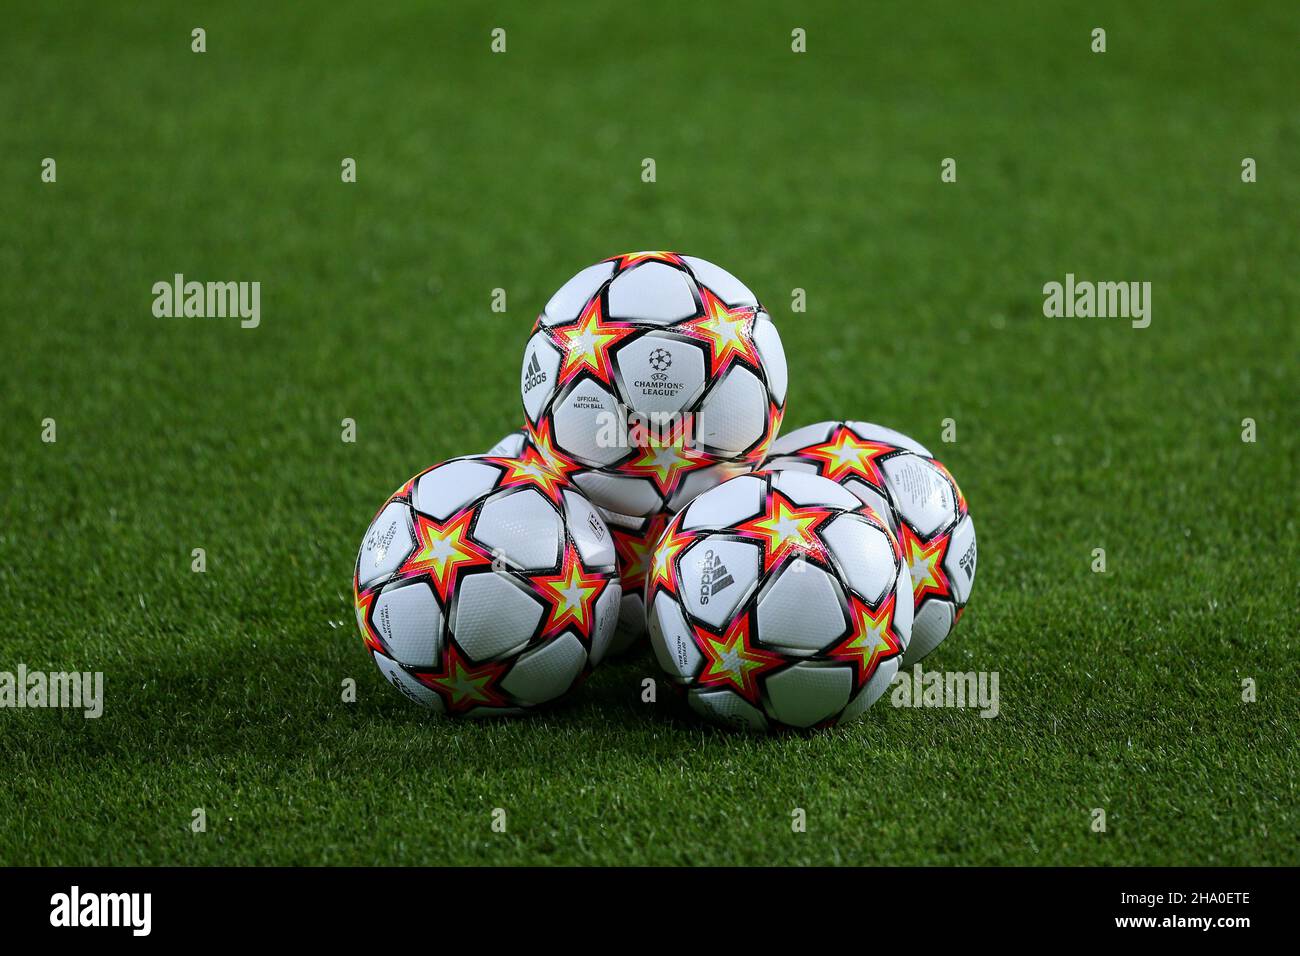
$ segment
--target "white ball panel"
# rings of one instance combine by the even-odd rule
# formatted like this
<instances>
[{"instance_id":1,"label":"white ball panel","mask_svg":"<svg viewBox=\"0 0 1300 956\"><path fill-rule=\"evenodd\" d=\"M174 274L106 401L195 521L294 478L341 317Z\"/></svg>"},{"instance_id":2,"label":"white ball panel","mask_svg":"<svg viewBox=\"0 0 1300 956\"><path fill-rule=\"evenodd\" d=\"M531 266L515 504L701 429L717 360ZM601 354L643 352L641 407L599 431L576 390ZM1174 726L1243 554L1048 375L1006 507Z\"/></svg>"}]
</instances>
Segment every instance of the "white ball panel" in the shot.
<instances>
[{"instance_id":1,"label":"white ball panel","mask_svg":"<svg viewBox=\"0 0 1300 956\"><path fill-rule=\"evenodd\" d=\"M519 457L527 446L527 438L523 430L517 430L506 435L484 453L485 456L496 457Z\"/></svg>"},{"instance_id":2,"label":"white ball panel","mask_svg":"<svg viewBox=\"0 0 1300 956\"><path fill-rule=\"evenodd\" d=\"M581 642L571 633L566 632L555 639L520 656L501 682L502 689L521 702L532 705L542 704L559 697L568 690L581 672L586 660L586 652Z\"/></svg>"},{"instance_id":3,"label":"white ball panel","mask_svg":"<svg viewBox=\"0 0 1300 956\"><path fill-rule=\"evenodd\" d=\"M436 468L420 477L416 484L412 500L417 510L438 520L443 521L462 508L484 496L493 488L500 477L502 471L497 467L470 459L452 461Z\"/></svg>"},{"instance_id":4,"label":"white ball panel","mask_svg":"<svg viewBox=\"0 0 1300 956\"><path fill-rule=\"evenodd\" d=\"M611 475L595 472L582 472L574 475L574 482L592 502L603 508L625 515L643 517L651 515L660 509L661 500L651 480L635 477Z\"/></svg>"},{"instance_id":5,"label":"white ball panel","mask_svg":"<svg viewBox=\"0 0 1300 956\"><path fill-rule=\"evenodd\" d=\"M762 470L775 471L789 470L812 474L817 474L817 466L814 462L801 458L769 455L762 465Z\"/></svg>"},{"instance_id":6,"label":"white ball panel","mask_svg":"<svg viewBox=\"0 0 1300 956\"><path fill-rule=\"evenodd\" d=\"M683 259L691 269L699 282L704 285L726 304L733 307L742 305L757 306L758 300L749 288L728 271L707 260L684 255Z\"/></svg>"},{"instance_id":7,"label":"white ball panel","mask_svg":"<svg viewBox=\"0 0 1300 956\"><path fill-rule=\"evenodd\" d=\"M977 566L976 538L971 517L966 515L952 532L950 542L943 563L944 569L949 578L957 604L963 606L969 601Z\"/></svg>"},{"instance_id":8,"label":"white ball panel","mask_svg":"<svg viewBox=\"0 0 1300 956\"><path fill-rule=\"evenodd\" d=\"M739 454L759 440L766 429L769 409L767 391L762 382L746 368L734 365L726 374L724 380L713 388L705 398L699 413L697 439L709 448L718 449L728 454Z\"/></svg>"},{"instance_id":9,"label":"white ball panel","mask_svg":"<svg viewBox=\"0 0 1300 956\"><path fill-rule=\"evenodd\" d=\"M951 630L954 622L954 608L950 602L931 598L924 602L920 609L916 611L912 629L911 639L902 660L902 666L909 667L923 659L941 644Z\"/></svg>"},{"instance_id":10,"label":"white ball panel","mask_svg":"<svg viewBox=\"0 0 1300 956\"><path fill-rule=\"evenodd\" d=\"M809 727L835 716L848 705L853 685L852 670L846 666L827 666L806 661L766 677L767 710L776 719L783 723L797 727Z\"/></svg>"},{"instance_id":11,"label":"white ball panel","mask_svg":"<svg viewBox=\"0 0 1300 956\"><path fill-rule=\"evenodd\" d=\"M612 319L635 320L646 323L665 324L692 317L697 313L693 284L685 272L660 262L646 262L620 274L610 285L608 296L609 314Z\"/></svg>"},{"instance_id":12,"label":"white ball panel","mask_svg":"<svg viewBox=\"0 0 1300 956\"><path fill-rule=\"evenodd\" d=\"M618 351L616 361L622 382L623 398L630 408L640 413L676 413L693 404L703 390L705 381L704 351L696 344L655 331L625 345Z\"/></svg>"},{"instance_id":13,"label":"white ball panel","mask_svg":"<svg viewBox=\"0 0 1300 956\"><path fill-rule=\"evenodd\" d=\"M692 632L677 601L668 594L661 592L657 595L648 619L651 644L657 659L664 671L681 679L689 679L698 671L702 657Z\"/></svg>"},{"instance_id":14,"label":"white ball panel","mask_svg":"<svg viewBox=\"0 0 1300 956\"><path fill-rule=\"evenodd\" d=\"M612 643L608 653L617 653L629 646L636 638L646 635L647 629L646 612L643 595L639 593L631 593L622 595L619 614L619 631Z\"/></svg>"},{"instance_id":15,"label":"white ball panel","mask_svg":"<svg viewBox=\"0 0 1300 956\"><path fill-rule=\"evenodd\" d=\"M745 475L728 480L695 498L688 507L682 521L682 529L715 528L726 528L761 514L765 483L760 479Z\"/></svg>"},{"instance_id":16,"label":"white ball panel","mask_svg":"<svg viewBox=\"0 0 1300 956\"><path fill-rule=\"evenodd\" d=\"M696 618L716 628L722 628L757 586L760 549L755 543L717 538L707 538L689 546L679 559L682 600L688 611Z\"/></svg>"},{"instance_id":17,"label":"white ball panel","mask_svg":"<svg viewBox=\"0 0 1300 956\"><path fill-rule=\"evenodd\" d=\"M773 472L772 486L780 491L797 506L827 506L850 510L858 508L861 504L856 497L837 483L829 479L823 477L790 470Z\"/></svg>"},{"instance_id":18,"label":"white ball panel","mask_svg":"<svg viewBox=\"0 0 1300 956\"><path fill-rule=\"evenodd\" d=\"M555 443L564 451L584 462L596 465L609 465L625 455L628 449L608 440L611 427L605 423L618 421L618 401L605 387L590 379L584 379L565 395L554 407L553 415Z\"/></svg>"},{"instance_id":19,"label":"white ball panel","mask_svg":"<svg viewBox=\"0 0 1300 956\"><path fill-rule=\"evenodd\" d=\"M550 568L557 563L562 535L562 524L559 514L536 489L526 488L488 501L482 507L473 536L495 555L501 554L507 564L526 571Z\"/></svg>"},{"instance_id":20,"label":"white ball panel","mask_svg":"<svg viewBox=\"0 0 1300 956\"><path fill-rule=\"evenodd\" d=\"M409 509L404 502L394 501L385 506L368 529L360 549L357 573L360 586L364 588L392 574L403 563L415 544L409 525Z\"/></svg>"},{"instance_id":21,"label":"white ball panel","mask_svg":"<svg viewBox=\"0 0 1300 956\"><path fill-rule=\"evenodd\" d=\"M458 585L452 620L452 632L457 642L469 657L480 662L499 658L523 646L531 637L543 615L543 608L540 601L527 594L509 578L496 572L469 574Z\"/></svg>"},{"instance_id":22,"label":"white ball panel","mask_svg":"<svg viewBox=\"0 0 1300 956\"><path fill-rule=\"evenodd\" d=\"M592 629L590 659L593 666L597 665L612 649L619 622L622 593L621 584L617 581L610 581L596 602L594 613L594 624Z\"/></svg>"},{"instance_id":23,"label":"white ball panel","mask_svg":"<svg viewBox=\"0 0 1300 956\"><path fill-rule=\"evenodd\" d=\"M904 562L899 570L899 575L896 585L893 624L900 637L904 651L910 646L914 629L914 604L912 597L911 578L909 569Z\"/></svg>"},{"instance_id":24,"label":"white ball panel","mask_svg":"<svg viewBox=\"0 0 1300 956\"><path fill-rule=\"evenodd\" d=\"M754 327L754 340L765 371L772 397L778 404L784 404L788 382L787 362L779 333L774 323L765 315L761 315Z\"/></svg>"},{"instance_id":25,"label":"white ball panel","mask_svg":"<svg viewBox=\"0 0 1300 956\"><path fill-rule=\"evenodd\" d=\"M565 489L563 496L568 517L568 528L583 561L590 568L613 568L616 563L616 551L613 544L613 539L604 520L591 502L585 496Z\"/></svg>"},{"instance_id":26,"label":"white ball panel","mask_svg":"<svg viewBox=\"0 0 1300 956\"><path fill-rule=\"evenodd\" d=\"M530 421L536 422L541 411L554 393L557 381L557 375L561 360L561 353L546 333L540 331L533 335L525 349L521 374L521 391L525 411Z\"/></svg>"},{"instance_id":27,"label":"white ball panel","mask_svg":"<svg viewBox=\"0 0 1300 956\"><path fill-rule=\"evenodd\" d=\"M843 635L847 629L847 622L842 605L842 590L833 577L811 563L786 564L760 599L757 608L757 636L763 644L776 650L798 655L812 653L825 647Z\"/></svg>"},{"instance_id":28,"label":"white ball panel","mask_svg":"<svg viewBox=\"0 0 1300 956\"><path fill-rule=\"evenodd\" d=\"M889 687L898 671L899 663L896 657L880 663L872 676L841 714L838 723L844 723L856 719L881 697Z\"/></svg>"},{"instance_id":29,"label":"white ball panel","mask_svg":"<svg viewBox=\"0 0 1300 956\"><path fill-rule=\"evenodd\" d=\"M667 511L676 512L705 492L734 477L752 472L752 468L744 462L723 462L716 465L691 471L684 476L676 491L670 495L666 503Z\"/></svg>"},{"instance_id":30,"label":"white ball panel","mask_svg":"<svg viewBox=\"0 0 1300 956\"><path fill-rule=\"evenodd\" d=\"M929 461L910 453L905 453L884 460L882 467L892 499L900 514L924 539L952 525L957 516L957 505L951 484Z\"/></svg>"},{"instance_id":31,"label":"white ball panel","mask_svg":"<svg viewBox=\"0 0 1300 956\"><path fill-rule=\"evenodd\" d=\"M445 710L442 700L437 693L417 681L409 675L397 664L382 654L376 652L373 656L376 664L384 678L400 693L412 702L440 713Z\"/></svg>"},{"instance_id":32,"label":"white ball panel","mask_svg":"<svg viewBox=\"0 0 1300 956\"><path fill-rule=\"evenodd\" d=\"M429 586L422 581L386 590L379 595L374 604L372 622L396 660L407 665L417 667L432 667L441 654L443 615Z\"/></svg>"},{"instance_id":33,"label":"white ball panel","mask_svg":"<svg viewBox=\"0 0 1300 956\"><path fill-rule=\"evenodd\" d=\"M765 730L768 722L761 712L732 691L724 688L716 690L692 690L687 694L690 707L702 716L736 729L745 730Z\"/></svg>"},{"instance_id":34,"label":"white ball panel","mask_svg":"<svg viewBox=\"0 0 1300 956\"><path fill-rule=\"evenodd\" d=\"M883 520L887 523L891 530L897 533L897 518L892 504L888 498L868 483L856 477L851 477L841 482L843 486L858 498L860 502L868 506Z\"/></svg>"},{"instance_id":35,"label":"white ball panel","mask_svg":"<svg viewBox=\"0 0 1300 956\"><path fill-rule=\"evenodd\" d=\"M821 528L821 536L833 553L840 571L851 588L873 605L877 604L896 583L899 567L891 543L883 530L856 514L842 514Z\"/></svg>"},{"instance_id":36,"label":"white ball panel","mask_svg":"<svg viewBox=\"0 0 1300 956\"><path fill-rule=\"evenodd\" d=\"M591 266L579 272L566 282L551 298L546 305L542 319L542 324L547 326L575 320L590 299L614 272L614 262L602 262Z\"/></svg>"}]
</instances>

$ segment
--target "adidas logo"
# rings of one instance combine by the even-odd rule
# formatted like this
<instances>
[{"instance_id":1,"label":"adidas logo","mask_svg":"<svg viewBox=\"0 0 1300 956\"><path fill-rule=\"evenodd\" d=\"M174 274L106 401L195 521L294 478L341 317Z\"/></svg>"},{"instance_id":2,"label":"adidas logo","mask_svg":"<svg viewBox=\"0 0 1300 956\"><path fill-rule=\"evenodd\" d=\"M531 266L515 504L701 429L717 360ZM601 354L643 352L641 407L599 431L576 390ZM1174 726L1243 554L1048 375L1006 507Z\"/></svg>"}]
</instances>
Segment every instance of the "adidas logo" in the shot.
<instances>
[{"instance_id":1,"label":"adidas logo","mask_svg":"<svg viewBox=\"0 0 1300 956\"><path fill-rule=\"evenodd\" d=\"M704 556L700 590L700 605L707 605L713 597L734 583L734 579L720 558L713 550L709 549Z\"/></svg>"},{"instance_id":2,"label":"adidas logo","mask_svg":"<svg viewBox=\"0 0 1300 956\"><path fill-rule=\"evenodd\" d=\"M547 380L547 375L541 368L535 350L531 356L524 373L524 381L523 386L525 392L531 391L533 388Z\"/></svg>"}]
</instances>

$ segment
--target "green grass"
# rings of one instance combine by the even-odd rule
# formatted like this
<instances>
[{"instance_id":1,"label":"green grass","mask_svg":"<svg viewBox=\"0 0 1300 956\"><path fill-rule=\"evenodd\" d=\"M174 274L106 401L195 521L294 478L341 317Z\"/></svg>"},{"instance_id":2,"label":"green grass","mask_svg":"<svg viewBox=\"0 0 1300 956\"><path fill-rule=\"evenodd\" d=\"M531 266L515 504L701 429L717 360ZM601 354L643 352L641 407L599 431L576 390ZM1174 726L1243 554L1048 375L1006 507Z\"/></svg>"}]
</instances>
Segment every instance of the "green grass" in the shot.
<instances>
[{"instance_id":1,"label":"green grass","mask_svg":"<svg viewBox=\"0 0 1300 956\"><path fill-rule=\"evenodd\" d=\"M107 697L103 719L50 710L0 710L0 863L840 863L1297 864L1296 306L1300 299L1300 129L1293 4L985 5L954 2L803 11L778 3L726 14L719 5L496 4L490 14L410 3L319 9L253 2L190 15L169 4L49 4L5 11L0 94L0 321L5 367L1 396L0 669L103 670ZM706 729L666 704L641 704L640 681L657 670L649 654L600 669L571 704L532 720L472 725L430 718L385 687L354 634L349 581L356 546L375 507L406 476L444 457L481 450L519 422L518 358L533 315L569 273L607 254L647 246L683 249L732 267L770 304L791 361L786 428L833 417L881 420L936 446L967 492L980 534L981 568L968 614L927 666L1001 673L1001 717L876 706L858 723L826 733L753 739ZM151 284L173 275L261 281L263 324L153 318ZM1153 324L1042 317L1041 286L1065 276L1153 282ZM508 28L508 54L487 52L493 26ZM341 157L358 159L359 182L339 183ZM1089 31L1107 27L1109 52L1089 52ZM808 29L808 54L790 53L792 27ZM957 158L958 183L939 183L939 162ZM789 314L792 288L807 289L808 313ZM209 52L190 53L190 28L202 25ZM509 312L490 311L492 288L508 289ZM193 547L207 549L208 573L189 571ZM45 156L58 160L57 184L39 182ZM1259 182L1239 181L1244 156L1258 161ZM342 418L357 420L357 444L339 441ZM808 833L791 833L793 807L807 809ZM43 418L57 419L58 443L40 442ZM639 181L645 156L657 159L657 184ZM490 831L492 808L508 810L507 833ZM1107 833L1090 832L1093 807L1107 809ZM208 832L189 831L193 808L207 809ZM339 700L345 677L359 682L357 704ZM1095 547L1107 549L1108 573L1090 573ZM957 421L957 442L939 443L942 419ZM1240 441L1242 418L1258 422L1258 442ZM1245 677L1258 681L1258 702L1240 700Z\"/></svg>"}]
</instances>

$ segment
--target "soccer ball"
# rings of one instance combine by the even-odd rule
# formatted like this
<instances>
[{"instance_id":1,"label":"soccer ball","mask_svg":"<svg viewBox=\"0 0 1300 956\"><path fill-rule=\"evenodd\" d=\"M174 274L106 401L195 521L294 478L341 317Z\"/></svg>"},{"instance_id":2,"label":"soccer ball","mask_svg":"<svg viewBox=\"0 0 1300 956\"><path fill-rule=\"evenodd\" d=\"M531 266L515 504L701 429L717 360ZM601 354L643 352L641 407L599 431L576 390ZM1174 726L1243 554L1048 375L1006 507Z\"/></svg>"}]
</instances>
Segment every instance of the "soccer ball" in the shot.
<instances>
[{"instance_id":1,"label":"soccer ball","mask_svg":"<svg viewBox=\"0 0 1300 956\"><path fill-rule=\"evenodd\" d=\"M914 599L913 637L900 666L909 667L932 652L954 628L970 597L976 570L976 538L966 499L949 471L922 445L892 429L864 422L824 422L798 429L773 444L765 468L818 474L837 481L863 502L889 518L909 568Z\"/></svg>"},{"instance_id":2,"label":"soccer ball","mask_svg":"<svg viewBox=\"0 0 1300 956\"><path fill-rule=\"evenodd\" d=\"M621 594L611 534L593 504L556 474L539 466L534 457L474 456L452 459L414 476L383 505L364 537L354 571L355 610L363 639L384 677L408 699L442 713L473 716L521 713L558 698L578 684L606 653L616 625Z\"/></svg>"},{"instance_id":3,"label":"soccer ball","mask_svg":"<svg viewBox=\"0 0 1300 956\"><path fill-rule=\"evenodd\" d=\"M731 274L706 260L669 252L637 252L606 259L577 273L552 296L536 323L523 355L521 391L530 438L555 469L564 472L600 507L616 514L643 517L677 509L709 486L758 467L779 427L788 382L785 358L778 330L753 293Z\"/></svg>"},{"instance_id":4,"label":"soccer ball","mask_svg":"<svg viewBox=\"0 0 1300 956\"><path fill-rule=\"evenodd\" d=\"M832 480L794 471L760 472L732 479L700 495L670 522L654 549L647 590L650 639L658 661L697 712L724 725L753 729L826 726L859 717L890 685L912 633L912 606L907 569L888 521Z\"/></svg>"}]
</instances>

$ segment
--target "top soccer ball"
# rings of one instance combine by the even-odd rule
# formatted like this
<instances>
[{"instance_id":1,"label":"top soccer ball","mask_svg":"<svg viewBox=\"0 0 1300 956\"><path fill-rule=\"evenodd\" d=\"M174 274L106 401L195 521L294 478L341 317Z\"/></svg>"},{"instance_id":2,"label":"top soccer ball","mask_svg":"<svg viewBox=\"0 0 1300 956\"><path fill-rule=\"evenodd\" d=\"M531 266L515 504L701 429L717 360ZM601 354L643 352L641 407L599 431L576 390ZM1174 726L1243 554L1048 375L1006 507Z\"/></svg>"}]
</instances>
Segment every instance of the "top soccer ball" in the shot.
<instances>
[{"instance_id":1,"label":"top soccer ball","mask_svg":"<svg viewBox=\"0 0 1300 956\"><path fill-rule=\"evenodd\" d=\"M774 443L764 468L776 471L791 470L816 474L833 479L883 516L887 516L902 548L910 572L915 611L912 638L900 665L907 668L933 651L954 628L971 594L976 568L976 537L966 500L949 471L920 443L890 428L863 422L823 422L798 429Z\"/></svg>"},{"instance_id":2,"label":"top soccer ball","mask_svg":"<svg viewBox=\"0 0 1300 956\"><path fill-rule=\"evenodd\" d=\"M786 391L786 365L780 335L753 293L730 273L705 260L669 252L640 252L613 257L582 270L556 291L539 317L523 356L521 390L530 439L554 467L565 472L598 506L619 515L644 516L677 509L703 491L736 474L753 470L762 460L779 427Z\"/></svg>"}]
</instances>

